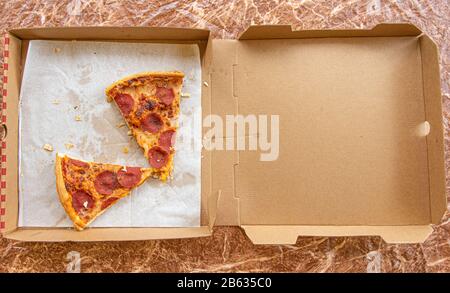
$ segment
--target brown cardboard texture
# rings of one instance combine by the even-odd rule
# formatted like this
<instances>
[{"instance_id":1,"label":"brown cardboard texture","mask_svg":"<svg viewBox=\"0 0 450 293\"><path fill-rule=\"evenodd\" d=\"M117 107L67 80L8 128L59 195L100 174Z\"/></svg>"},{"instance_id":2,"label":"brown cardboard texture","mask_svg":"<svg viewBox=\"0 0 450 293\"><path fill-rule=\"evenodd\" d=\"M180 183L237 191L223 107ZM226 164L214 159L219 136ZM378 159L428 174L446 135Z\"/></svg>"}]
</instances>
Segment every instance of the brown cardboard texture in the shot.
<instances>
[{"instance_id":1,"label":"brown cardboard texture","mask_svg":"<svg viewBox=\"0 0 450 293\"><path fill-rule=\"evenodd\" d=\"M379 235L389 242L421 242L432 232L430 224L439 222L446 208L442 117L437 50L432 41L415 27L407 24L382 24L371 30L294 31L288 26L250 27L238 41L218 40L213 42L212 91L212 112L224 116L230 113L279 115L279 158L271 162L261 162L257 151L235 151L235 156L225 152L213 154L213 174L220 172L223 176L213 181L213 190L221 189L216 225L240 225L254 243L294 243L298 235L328 236Z\"/></svg>"},{"instance_id":2,"label":"brown cardboard texture","mask_svg":"<svg viewBox=\"0 0 450 293\"><path fill-rule=\"evenodd\" d=\"M11 30L7 122L7 195L5 237L33 241L62 241L127 240L210 236L212 225L240 225L254 243L294 243L299 235L330 236L379 235L389 242L421 242L432 232L431 224L438 223L446 209L442 116L438 56L435 44L417 28L408 24L381 24L370 30L292 31L290 26L252 26L237 40L210 40L208 31L164 28L48 28ZM228 115L279 115L279 157L273 161L260 161L260 152L244 150L204 150L202 162L202 228L91 228L80 233L69 229L17 229L18 200L17 171L17 107L22 69L28 39L66 39L147 42L197 42L202 50L203 79L209 86L203 86L202 99L203 115L215 114L224 118ZM234 145L238 134L228 134L213 138ZM262 134L257 131L244 134L249 137L258 137Z\"/></svg>"}]
</instances>

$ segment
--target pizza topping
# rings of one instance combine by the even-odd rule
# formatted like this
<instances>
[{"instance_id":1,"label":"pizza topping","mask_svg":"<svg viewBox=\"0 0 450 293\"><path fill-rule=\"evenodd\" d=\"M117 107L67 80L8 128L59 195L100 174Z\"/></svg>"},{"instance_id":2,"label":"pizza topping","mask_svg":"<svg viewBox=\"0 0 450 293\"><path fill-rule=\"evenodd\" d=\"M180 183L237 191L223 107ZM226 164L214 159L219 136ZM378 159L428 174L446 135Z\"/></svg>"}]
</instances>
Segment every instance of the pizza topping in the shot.
<instances>
[{"instance_id":1,"label":"pizza topping","mask_svg":"<svg viewBox=\"0 0 450 293\"><path fill-rule=\"evenodd\" d=\"M107 208L119 199L118 197L109 197L109 198L102 202L101 209L103 210Z\"/></svg>"},{"instance_id":2,"label":"pizza topping","mask_svg":"<svg viewBox=\"0 0 450 293\"><path fill-rule=\"evenodd\" d=\"M72 205L76 212L78 213L91 209L94 205L94 200L91 195L86 192L81 190L76 190L72 195Z\"/></svg>"},{"instance_id":3,"label":"pizza topping","mask_svg":"<svg viewBox=\"0 0 450 293\"><path fill-rule=\"evenodd\" d=\"M151 148L148 153L149 161L150 165L153 167L158 169L163 167L167 164L169 156L168 152L163 149L163 148L156 146L152 148Z\"/></svg>"},{"instance_id":4,"label":"pizza topping","mask_svg":"<svg viewBox=\"0 0 450 293\"><path fill-rule=\"evenodd\" d=\"M97 192L103 195L108 195L112 194L115 189L117 188L118 184L117 178L116 174L110 171L104 171L97 175L97 176L94 181L94 186Z\"/></svg>"},{"instance_id":5,"label":"pizza topping","mask_svg":"<svg viewBox=\"0 0 450 293\"><path fill-rule=\"evenodd\" d=\"M163 122L161 118L158 114L154 113L150 113L141 120L141 128L145 131L147 131L153 133L157 133L162 128L163 124Z\"/></svg>"},{"instance_id":6,"label":"pizza topping","mask_svg":"<svg viewBox=\"0 0 450 293\"><path fill-rule=\"evenodd\" d=\"M134 101L131 95L122 93L120 93L115 96L115 100L119 108L124 115L129 115L132 110L134 105Z\"/></svg>"},{"instance_id":7,"label":"pizza topping","mask_svg":"<svg viewBox=\"0 0 450 293\"><path fill-rule=\"evenodd\" d=\"M141 179L141 177L142 173L140 168L138 167L127 167L126 169L124 168L118 171L117 176L118 181L120 185L126 188L131 188L138 184Z\"/></svg>"},{"instance_id":8,"label":"pizza topping","mask_svg":"<svg viewBox=\"0 0 450 293\"><path fill-rule=\"evenodd\" d=\"M150 100L141 100L138 110L135 113L136 117L141 117L143 113L144 113L147 111L151 111L156 107L156 103L154 101Z\"/></svg>"},{"instance_id":9,"label":"pizza topping","mask_svg":"<svg viewBox=\"0 0 450 293\"><path fill-rule=\"evenodd\" d=\"M151 100L147 100L146 102L145 100L144 107L145 109L150 111L154 109L156 105L156 103L155 102Z\"/></svg>"},{"instance_id":10,"label":"pizza topping","mask_svg":"<svg viewBox=\"0 0 450 293\"><path fill-rule=\"evenodd\" d=\"M157 87L156 90L156 95L159 100L164 104L166 105L170 105L174 99L174 93L172 89L163 87Z\"/></svg>"},{"instance_id":11,"label":"pizza topping","mask_svg":"<svg viewBox=\"0 0 450 293\"><path fill-rule=\"evenodd\" d=\"M68 159L69 164L79 167L84 168L89 168L89 164L85 162L73 159L68 158L70 159Z\"/></svg>"},{"instance_id":12,"label":"pizza topping","mask_svg":"<svg viewBox=\"0 0 450 293\"><path fill-rule=\"evenodd\" d=\"M158 143L163 149L169 150L169 148L173 145L175 137L174 138L175 131L173 130L167 130L163 132L162 132L159 138Z\"/></svg>"}]
</instances>

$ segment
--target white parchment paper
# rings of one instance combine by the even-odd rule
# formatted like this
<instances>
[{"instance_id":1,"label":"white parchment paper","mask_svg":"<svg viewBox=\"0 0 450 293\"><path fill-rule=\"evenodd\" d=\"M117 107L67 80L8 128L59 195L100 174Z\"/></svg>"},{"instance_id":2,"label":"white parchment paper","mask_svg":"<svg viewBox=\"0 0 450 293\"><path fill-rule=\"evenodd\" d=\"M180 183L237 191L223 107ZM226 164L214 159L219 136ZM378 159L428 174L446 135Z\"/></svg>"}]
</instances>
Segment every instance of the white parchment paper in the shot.
<instances>
[{"instance_id":1,"label":"white parchment paper","mask_svg":"<svg viewBox=\"0 0 450 293\"><path fill-rule=\"evenodd\" d=\"M66 41L38 41L30 41L21 90L20 105L19 227L68 227L72 225L60 203L56 192L54 170L54 159L57 151L86 160L135 166L148 166L142 151L133 139L127 135L128 127L117 127L123 120L116 106L106 102L104 91L109 84L128 75L145 71L158 71L179 70L185 72L183 91L192 96L181 101L180 121L190 121L181 124L177 134L176 153L174 160L174 179L167 184L151 179L132 192L129 197L122 199L91 224L92 227L195 227L200 225L201 152L199 148L179 148L179 138L188 137L197 145L201 142L201 68L198 45L188 44L158 44ZM43 144L51 144L55 150L51 153L43 149ZM64 144L71 143L75 146L68 150ZM129 154L122 153L124 146L129 148ZM75 121L78 115L81 121Z\"/></svg>"}]
</instances>

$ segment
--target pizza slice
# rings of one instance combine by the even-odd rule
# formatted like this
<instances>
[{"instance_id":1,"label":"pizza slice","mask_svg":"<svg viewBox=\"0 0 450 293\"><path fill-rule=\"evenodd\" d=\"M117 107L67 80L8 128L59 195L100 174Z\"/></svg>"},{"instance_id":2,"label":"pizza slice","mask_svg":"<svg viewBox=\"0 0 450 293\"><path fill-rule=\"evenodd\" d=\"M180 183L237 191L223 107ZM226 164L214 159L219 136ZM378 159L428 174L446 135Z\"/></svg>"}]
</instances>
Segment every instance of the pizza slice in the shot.
<instances>
[{"instance_id":1,"label":"pizza slice","mask_svg":"<svg viewBox=\"0 0 450 293\"><path fill-rule=\"evenodd\" d=\"M175 72L146 72L126 77L110 85L106 90L106 94L109 100L115 102L137 142L144 151L145 156L149 162L150 166L160 171L159 177L163 182L169 177L173 169L174 143L177 127L177 120L180 110L180 95L184 74L181 72L173 71Z\"/></svg>"},{"instance_id":2,"label":"pizza slice","mask_svg":"<svg viewBox=\"0 0 450 293\"><path fill-rule=\"evenodd\" d=\"M72 158L66 155L57 153L55 167L57 192L60 200L66 212L74 224L74 227L78 230L82 230L106 210L113 205L120 199L126 196L134 189L145 181L149 177L154 176L152 168L129 167L117 165L88 162Z\"/></svg>"}]
</instances>

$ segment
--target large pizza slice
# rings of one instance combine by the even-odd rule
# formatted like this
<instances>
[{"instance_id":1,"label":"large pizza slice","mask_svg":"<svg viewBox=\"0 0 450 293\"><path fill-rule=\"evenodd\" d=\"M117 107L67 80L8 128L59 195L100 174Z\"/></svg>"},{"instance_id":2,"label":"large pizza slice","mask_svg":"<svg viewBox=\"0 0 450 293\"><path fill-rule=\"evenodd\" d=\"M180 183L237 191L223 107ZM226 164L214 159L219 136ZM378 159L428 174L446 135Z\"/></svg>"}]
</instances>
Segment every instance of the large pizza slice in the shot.
<instances>
[{"instance_id":1,"label":"large pizza slice","mask_svg":"<svg viewBox=\"0 0 450 293\"><path fill-rule=\"evenodd\" d=\"M120 199L128 195L130 191L140 185L148 178L154 175L152 168L129 167L117 165L88 162L72 158L66 155L57 154L55 167L57 191L61 202L66 212L74 224L74 227L78 230L82 230L105 211Z\"/></svg>"},{"instance_id":2,"label":"large pizza slice","mask_svg":"<svg viewBox=\"0 0 450 293\"><path fill-rule=\"evenodd\" d=\"M173 168L173 159L175 150L173 146L177 127L177 120L180 109L180 93L183 81L184 73L175 71L173 72L149 72L132 75L124 78L114 83L106 89L106 94L109 100L114 100L138 144L143 148L145 156L152 167L159 170L159 178L164 181L170 176Z\"/></svg>"}]
</instances>

